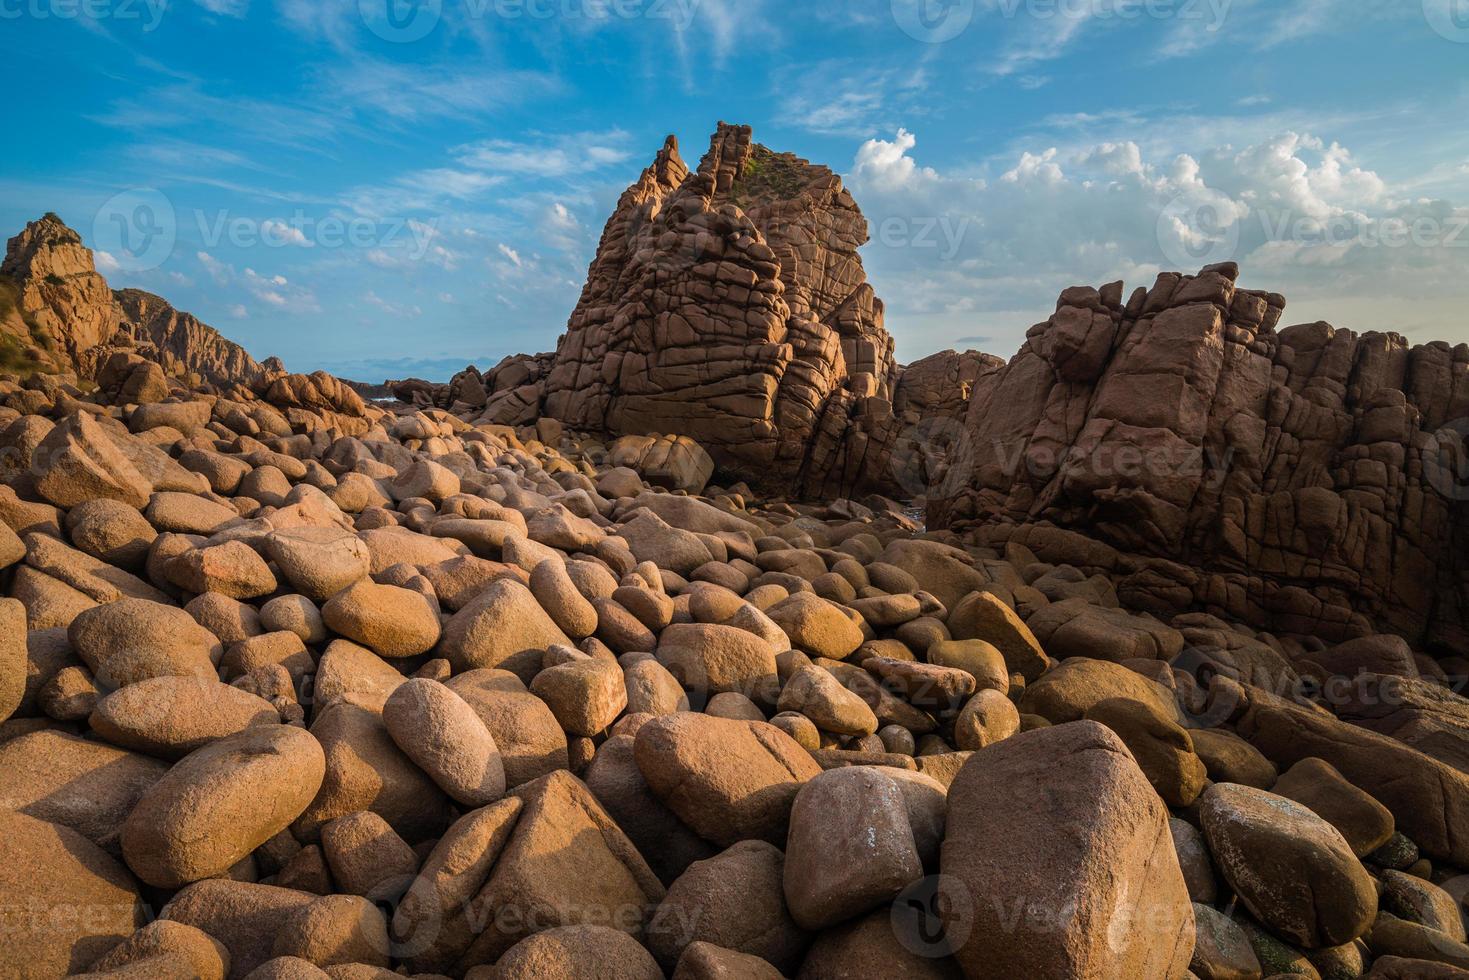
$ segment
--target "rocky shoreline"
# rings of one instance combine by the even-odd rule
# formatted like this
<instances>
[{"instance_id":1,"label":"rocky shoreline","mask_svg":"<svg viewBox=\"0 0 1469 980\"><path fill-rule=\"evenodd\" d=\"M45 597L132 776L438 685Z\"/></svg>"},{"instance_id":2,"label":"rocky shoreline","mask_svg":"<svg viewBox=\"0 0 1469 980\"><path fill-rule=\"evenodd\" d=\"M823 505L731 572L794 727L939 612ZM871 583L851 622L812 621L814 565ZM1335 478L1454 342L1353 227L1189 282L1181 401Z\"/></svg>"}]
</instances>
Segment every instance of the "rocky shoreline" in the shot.
<instances>
[{"instance_id":1,"label":"rocky shoreline","mask_svg":"<svg viewBox=\"0 0 1469 980\"><path fill-rule=\"evenodd\" d=\"M1448 978L1469 976L1469 708L1461 624L1463 505L1425 466L1465 397L1469 351L1311 325L1278 330L1280 297L1236 289L1232 265L1167 277L1123 302L1121 286L1069 291L1012 362L953 351L901 369L856 255L866 225L836 176L721 126L701 167L690 172L671 142L619 205L559 351L461 374L450 386L397 382L387 403L327 374L289 374L274 360L210 376L220 357L166 356L156 338L213 331L98 284L81 240L49 216L12 241L6 269L60 282L17 281L24 321L56 323L55 370L0 375L0 882L5 895L0 977L204 978L208 980L892 977ZM997 469L975 446L1051 452L1064 466ZM1171 461L1163 470L1100 471L1124 446ZM1228 464L1184 468L1191 451ZM120 327L81 336L69 322Z\"/></svg>"}]
</instances>

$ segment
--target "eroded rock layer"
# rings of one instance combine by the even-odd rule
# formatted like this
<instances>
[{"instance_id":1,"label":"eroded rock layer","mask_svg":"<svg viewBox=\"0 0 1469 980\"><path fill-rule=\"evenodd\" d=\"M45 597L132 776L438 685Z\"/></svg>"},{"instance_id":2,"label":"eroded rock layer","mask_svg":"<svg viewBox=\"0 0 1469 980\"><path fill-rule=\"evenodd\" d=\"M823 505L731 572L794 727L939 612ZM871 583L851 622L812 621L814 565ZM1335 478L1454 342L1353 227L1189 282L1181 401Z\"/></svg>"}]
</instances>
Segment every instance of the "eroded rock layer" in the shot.
<instances>
[{"instance_id":1,"label":"eroded rock layer","mask_svg":"<svg viewBox=\"0 0 1469 980\"><path fill-rule=\"evenodd\" d=\"M868 239L867 222L840 178L828 168L754 143L750 128L720 123L696 172L688 170L672 135L640 178L624 192L602 235L583 292L554 353L507 358L485 375L470 367L444 386L413 379L387 385L399 398L414 404L444 408L494 424L524 425L549 416L579 431L612 436L677 434L697 439L725 474L774 491L810 499L828 499L868 488L911 498L942 468L953 426L923 425L938 420L961 421L974 380L1004 363L980 352L941 351L906 369L895 363L892 339L883 326L883 306L868 283L858 250Z\"/></svg>"},{"instance_id":2,"label":"eroded rock layer","mask_svg":"<svg viewBox=\"0 0 1469 980\"><path fill-rule=\"evenodd\" d=\"M0 267L0 343L7 355L5 367L70 372L91 380L119 352L158 364L167 375L224 386L256 381L264 369L246 351L191 315L177 310L159 296L135 289L113 290L96 270L91 250L85 247L80 236L53 214L46 214L9 240L6 256Z\"/></svg>"},{"instance_id":3,"label":"eroded rock layer","mask_svg":"<svg viewBox=\"0 0 1469 980\"><path fill-rule=\"evenodd\" d=\"M1064 291L1052 318L1030 330L1026 344L1009 364L978 379L966 414L968 487L931 505L930 520L988 544L1022 543L1043 558L1109 574L1125 604L1166 615L1193 606L1276 631L1338 639L1386 629L1443 652L1467 651L1464 488L1459 467L1469 400L1469 345L1411 345L1396 333L1355 333L1318 322L1276 330L1285 303L1280 295L1237 289L1238 268L1228 263L1191 276L1169 273L1124 301L1121 284Z\"/></svg>"},{"instance_id":4,"label":"eroded rock layer","mask_svg":"<svg viewBox=\"0 0 1469 980\"><path fill-rule=\"evenodd\" d=\"M678 431L700 440L720 464L742 475L820 485L833 471L873 466L867 457L868 430L890 420L895 370L892 339L882 326L882 305L867 282L857 250L867 239L867 223L838 176L826 168L755 144L749 128L720 125L697 172L689 173L671 136L655 162L624 195L604 231L590 274L546 382L545 412L576 428L633 434L667 431L677 419Z\"/></svg>"}]
</instances>

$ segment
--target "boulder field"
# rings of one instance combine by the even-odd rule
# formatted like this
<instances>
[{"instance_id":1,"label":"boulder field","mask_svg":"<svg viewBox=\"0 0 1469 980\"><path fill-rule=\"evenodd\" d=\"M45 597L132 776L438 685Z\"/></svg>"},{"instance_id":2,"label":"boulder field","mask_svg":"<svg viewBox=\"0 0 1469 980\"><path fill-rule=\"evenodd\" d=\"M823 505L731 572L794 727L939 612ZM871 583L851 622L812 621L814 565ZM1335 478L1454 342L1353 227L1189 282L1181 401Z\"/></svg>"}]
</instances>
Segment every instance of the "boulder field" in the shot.
<instances>
[{"instance_id":1,"label":"boulder field","mask_svg":"<svg viewBox=\"0 0 1469 980\"><path fill-rule=\"evenodd\" d=\"M732 978L953 977L1469 977L1464 911L1469 853L1469 707L1435 663L1394 635L1308 645L1195 612L1164 619L1124 608L1109 578L1041 560L1017 541L999 550L924 528L883 496L800 504L722 482L702 445L687 437L603 439L544 418L531 427L470 422L443 410L332 399L332 379L281 375L257 388L184 387L146 404L56 375L0 382L0 448L0 885L6 898L0 977L295 978Z\"/></svg>"},{"instance_id":2,"label":"boulder field","mask_svg":"<svg viewBox=\"0 0 1469 980\"><path fill-rule=\"evenodd\" d=\"M1069 290L1013 361L949 351L902 368L858 256L867 224L837 175L721 124L696 171L670 141L617 205L559 349L431 383L390 384L397 401L366 401L352 383L260 362L155 296L108 289L78 235L49 214L13 239L1 272L0 414L0 979L237 980L693 980L886 977L1219 980L1469 978L1469 720L1464 520L1459 419L1469 415L1469 348L1279 323L1283 299L1237 288L1233 264L1161 278L1124 301L1121 284Z\"/></svg>"}]
</instances>

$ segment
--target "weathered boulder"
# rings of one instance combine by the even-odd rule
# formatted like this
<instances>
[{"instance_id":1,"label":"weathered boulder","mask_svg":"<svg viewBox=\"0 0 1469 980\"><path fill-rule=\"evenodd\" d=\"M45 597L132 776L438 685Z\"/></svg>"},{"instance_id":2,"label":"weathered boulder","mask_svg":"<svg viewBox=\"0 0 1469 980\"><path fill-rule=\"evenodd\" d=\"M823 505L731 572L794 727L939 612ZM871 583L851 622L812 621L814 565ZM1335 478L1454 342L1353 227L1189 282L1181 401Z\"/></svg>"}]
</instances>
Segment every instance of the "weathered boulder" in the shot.
<instances>
[{"instance_id":1,"label":"weathered boulder","mask_svg":"<svg viewBox=\"0 0 1469 980\"><path fill-rule=\"evenodd\" d=\"M1192 909L1170 838L1166 811L1120 740L1099 723L1079 722L1022 733L971 756L950 787L940 886L952 912L948 931L956 959L970 977L995 974L1089 977L1137 976L1182 978L1187 972L1195 938ZM1007 919L996 895L1012 896L1021 917ZM1039 851L1014 846L1020 840L1047 840L1049 846Z\"/></svg>"},{"instance_id":2,"label":"weathered boulder","mask_svg":"<svg viewBox=\"0 0 1469 980\"><path fill-rule=\"evenodd\" d=\"M1199 809L1202 828L1220 872L1254 916L1279 935L1308 950L1350 943L1368 930L1377 912L1377 895L1371 879L1338 831L1305 807L1269 792L1232 784L1216 784L1205 793Z\"/></svg>"},{"instance_id":3,"label":"weathered boulder","mask_svg":"<svg viewBox=\"0 0 1469 980\"><path fill-rule=\"evenodd\" d=\"M784 844L791 805L801 785L821 772L809 754L780 729L765 723L722 719L694 713L680 713L653 719L639 729L635 744L636 764L652 790L681 820L707 840L725 847L747 838Z\"/></svg>"},{"instance_id":4,"label":"weathered boulder","mask_svg":"<svg viewBox=\"0 0 1469 980\"><path fill-rule=\"evenodd\" d=\"M221 874L301 816L322 785L325 764L322 748L310 734L298 728L278 725L253 727L214 742L185 757L143 795L121 829L122 850L130 868L146 883L165 888L175 888Z\"/></svg>"},{"instance_id":5,"label":"weathered boulder","mask_svg":"<svg viewBox=\"0 0 1469 980\"><path fill-rule=\"evenodd\" d=\"M86 970L91 964L116 947L145 922L145 909L135 881L125 868L90 841L69 828L15 812L0 809L0 885L6 896L6 935L3 961L7 975L18 977L60 977Z\"/></svg>"}]
</instances>

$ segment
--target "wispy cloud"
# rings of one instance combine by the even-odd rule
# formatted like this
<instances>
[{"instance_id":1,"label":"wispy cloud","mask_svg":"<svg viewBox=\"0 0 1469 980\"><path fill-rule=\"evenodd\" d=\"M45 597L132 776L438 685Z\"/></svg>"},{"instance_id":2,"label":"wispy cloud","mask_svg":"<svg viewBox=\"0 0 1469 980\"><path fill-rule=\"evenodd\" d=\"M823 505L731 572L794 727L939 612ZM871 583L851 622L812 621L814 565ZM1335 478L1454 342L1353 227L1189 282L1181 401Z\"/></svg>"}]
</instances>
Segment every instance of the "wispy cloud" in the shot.
<instances>
[{"instance_id":1,"label":"wispy cloud","mask_svg":"<svg viewBox=\"0 0 1469 980\"><path fill-rule=\"evenodd\" d=\"M530 134L531 139L517 140L501 138L489 139L456 147L451 151L456 160L464 166L499 173L548 177L562 177L594 171L607 166L624 163L632 157L630 134L620 128L602 132L575 132L560 134Z\"/></svg>"},{"instance_id":2,"label":"wispy cloud","mask_svg":"<svg viewBox=\"0 0 1469 980\"><path fill-rule=\"evenodd\" d=\"M321 72L321 84L330 102L379 119L385 116L399 124L440 118L465 118L548 95L560 90L560 83L552 74L525 70L461 69L445 65L410 65L357 57L345 64L332 66Z\"/></svg>"}]
</instances>

